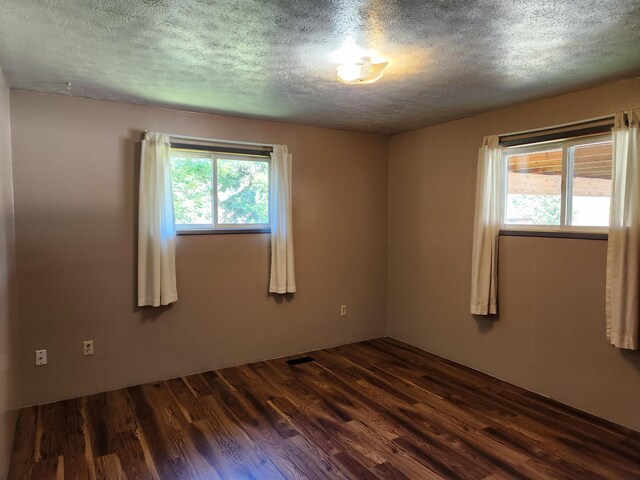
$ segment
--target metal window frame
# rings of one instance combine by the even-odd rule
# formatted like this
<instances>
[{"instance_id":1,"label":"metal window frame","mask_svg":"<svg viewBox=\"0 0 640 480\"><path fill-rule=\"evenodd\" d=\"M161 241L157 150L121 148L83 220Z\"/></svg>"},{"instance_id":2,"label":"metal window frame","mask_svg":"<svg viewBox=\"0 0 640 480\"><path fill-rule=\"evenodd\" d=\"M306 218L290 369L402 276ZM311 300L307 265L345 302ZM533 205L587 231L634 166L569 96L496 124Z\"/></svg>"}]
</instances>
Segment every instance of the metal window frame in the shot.
<instances>
[{"instance_id":1,"label":"metal window frame","mask_svg":"<svg viewBox=\"0 0 640 480\"><path fill-rule=\"evenodd\" d=\"M543 233L547 236L555 236L563 237L572 233L585 238L590 234L601 236L608 233L609 228L600 226L575 226L571 224L573 195L574 165L574 154L576 146L610 142L612 134L601 134L577 137L503 148L502 164L504 181L503 180L502 207L500 226L500 233L508 236L508 232L520 232L524 235L528 232L535 236L539 236ZM561 195L561 212L560 225L519 225L505 223L508 191L508 157L525 153L540 152L562 148Z\"/></svg>"},{"instance_id":2,"label":"metal window frame","mask_svg":"<svg viewBox=\"0 0 640 480\"><path fill-rule=\"evenodd\" d=\"M171 148L171 156L176 152L182 156L208 159L211 163L211 194L212 224L175 224L177 235L233 233L270 233L270 223L256 224L252 223L234 224L220 224L218 209L219 205L218 198L218 160L224 159L240 161L247 161L267 163L268 189L268 213L270 221L271 209L271 157L260 155L248 155L244 152L230 153L221 153L207 149L199 149L197 145L192 148Z\"/></svg>"}]
</instances>

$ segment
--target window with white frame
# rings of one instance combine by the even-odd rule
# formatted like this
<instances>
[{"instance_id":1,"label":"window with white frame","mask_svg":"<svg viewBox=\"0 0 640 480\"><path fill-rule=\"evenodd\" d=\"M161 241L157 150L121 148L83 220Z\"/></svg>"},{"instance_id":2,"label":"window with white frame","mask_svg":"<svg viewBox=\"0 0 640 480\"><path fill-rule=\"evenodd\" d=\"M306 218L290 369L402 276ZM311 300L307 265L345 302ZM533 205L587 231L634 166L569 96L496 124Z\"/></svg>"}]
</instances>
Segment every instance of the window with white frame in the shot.
<instances>
[{"instance_id":1,"label":"window with white frame","mask_svg":"<svg viewBox=\"0 0 640 480\"><path fill-rule=\"evenodd\" d=\"M269 228L269 175L270 161L269 157L171 148L171 168L175 222L177 232L229 230L265 230Z\"/></svg>"},{"instance_id":2,"label":"window with white frame","mask_svg":"<svg viewBox=\"0 0 640 480\"><path fill-rule=\"evenodd\" d=\"M611 192L612 166L612 151L611 134L504 148L505 189L502 228L553 231L569 230L578 231L605 231L609 224L609 211Z\"/></svg>"}]
</instances>

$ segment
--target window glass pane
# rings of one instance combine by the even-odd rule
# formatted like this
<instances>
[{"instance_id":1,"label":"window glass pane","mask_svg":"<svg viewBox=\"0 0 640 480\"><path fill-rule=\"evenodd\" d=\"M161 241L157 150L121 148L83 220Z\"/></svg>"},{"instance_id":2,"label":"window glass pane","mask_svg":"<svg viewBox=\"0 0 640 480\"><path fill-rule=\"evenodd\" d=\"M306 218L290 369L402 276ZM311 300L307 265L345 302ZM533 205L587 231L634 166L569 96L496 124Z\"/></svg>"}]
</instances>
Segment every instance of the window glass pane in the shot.
<instances>
[{"instance_id":1,"label":"window glass pane","mask_svg":"<svg viewBox=\"0 0 640 480\"><path fill-rule=\"evenodd\" d=\"M612 170L612 142L607 142L574 146L573 151L573 188L571 224L577 226L609 226L609 211L611 192Z\"/></svg>"},{"instance_id":2,"label":"window glass pane","mask_svg":"<svg viewBox=\"0 0 640 480\"><path fill-rule=\"evenodd\" d=\"M224 159L217 159L218 219L218 224L265 224L269 223L268 200L268 163L263 161Z\"/></svg>"},{"instance_id":3,"label":"window glass pane","mask_svg":"<svg viewBox=\"0 0 640 480\"><path fill-rule=\"evenodd\" d=\"M562 162L562 148L557 148L507 156L507 200L505 220L505 224L526 225L560 225L561 215L561 184Z\"/></svg>"},{"instance_id":4,"label":"window glass pane","mask_svg":"<svg viewBox=\"0 0 640 480\"><path fill-rule=\"evenodd\" d=\"M210 158L204 158L196 156L180 155L172 155L171 159L172 171L172 184L174 204L175 223L189 225L213 225L212 208L212 162Z\"/></svg>"}]
</instances>

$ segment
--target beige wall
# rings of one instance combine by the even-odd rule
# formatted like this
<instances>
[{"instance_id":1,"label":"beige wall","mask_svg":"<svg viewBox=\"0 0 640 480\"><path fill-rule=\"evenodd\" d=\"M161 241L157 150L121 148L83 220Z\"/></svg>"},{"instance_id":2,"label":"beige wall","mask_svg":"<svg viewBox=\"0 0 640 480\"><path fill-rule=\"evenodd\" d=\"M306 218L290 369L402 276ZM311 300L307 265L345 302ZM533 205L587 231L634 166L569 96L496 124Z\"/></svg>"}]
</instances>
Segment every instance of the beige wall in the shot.
<instances>
[{"instance_id":1,"label":"beige wall","mask_svg":"<svg viewBox=\"0 0 640 480\"><path fill-rule=\"evenodd\" d=\"M470 260L477 149L484 135L542 127L606 114L640 103L640 78L498 111L393 137L388 146L384 137L324 129L18 91L11 93L20 323L19 364L24 384L24 404L39 403L384 335L387 328L391 336L630 427L640 430L640 355L611 348L604 339L603 298L606 241L502 237L500 243L500 319L476 320L468 314ZM177 260L180 301L168 309L135 308L135 212L139 140L143 129L288 144L294 156L294 220L298 292L293 299L267 296L268 235L179 236ZM33 350L48 348L49 366L33 367ZM92 357L81 356L81 341L94 339L96 354ZM349 304L349 317L338 317L338 305ZM387 272L387 205L389 243Z\"/></svg>"},{"instance_id":2,"label":"beige wall","mask_svg":"<svg viewBox=\"0 0 640 480\"><path fill-rule=\"evenodd\" d=\"M15 360L17 346L15 290L15 262L14 237L13 192L11 152L10 104L10 94L0 69L0 478L6 478L15 425L16 413L19 404L17 382L18 375Z\"/></svg>"},{"instance_id":3,"label":"beige wall","mask_svg":"<svg viewBox=\"0 0 640 480\"><path fill-rule=\"evenodd\" d=\"M34 404L334 345L385 335L386 330L387 232L387 141L385 137L278 123L190 113L157 108L18 91L11 93L20 323L24 329L20 347L20 363L24 381L24 404ZM177 250L178 302L167 309L135 308L135 236L139 139L144 129L209 137L287 144L293 156L293 198L297 285L299 291L292 297L268 296L269 235L264 234L179 236ZM34 349L48 349L49 365L34 368ZM82 357L81 342L92 338L96 344L94 357ZM349 304L349 316L339 317L339 304Z\"/></svg>"},{"instance_id":4,"label":"beige wall","mask_svg":"<svg viewBox=\"0 0 640 480\"><path fill-rule=\"evenodd\" d=\"M500 238L499 271L500 316L498 320L475 319L469 314L470 268L477 154L483 136L542 127L610 114L623 108L640 105L640 78L500 110L396 136L390 142L389 171L389 283L388 322L390 335L424 349L640 431L640 355L636 352L625 352L607 345L604 333L604 270L606 258L605 241L507 237Z\"/></svg>"}]
</instances>

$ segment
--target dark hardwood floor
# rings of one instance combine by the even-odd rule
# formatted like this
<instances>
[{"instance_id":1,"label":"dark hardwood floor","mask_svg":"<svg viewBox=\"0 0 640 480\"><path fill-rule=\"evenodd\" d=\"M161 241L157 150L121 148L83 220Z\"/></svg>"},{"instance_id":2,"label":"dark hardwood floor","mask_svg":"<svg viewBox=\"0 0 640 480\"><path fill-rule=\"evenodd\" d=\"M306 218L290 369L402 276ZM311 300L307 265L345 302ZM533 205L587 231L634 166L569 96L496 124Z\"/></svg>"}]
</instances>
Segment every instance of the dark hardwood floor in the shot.
<instances>
[{"instance_id":1,"label":"dark hardwood floor","mask_svg":"<svg viewBox=\"0 0 640 480\"><path fill-rule=\"evenodd\" d=\"M379 339L311 353L315 361L291 366L279 359L185 377L42 406L26 408L20 411L9 479L316 479L511 479L640 479L640 435L391 339Z\"/></svg>"}]
</instances>

